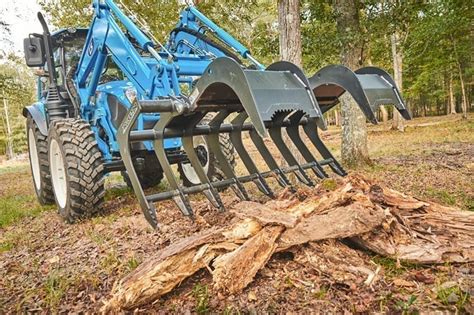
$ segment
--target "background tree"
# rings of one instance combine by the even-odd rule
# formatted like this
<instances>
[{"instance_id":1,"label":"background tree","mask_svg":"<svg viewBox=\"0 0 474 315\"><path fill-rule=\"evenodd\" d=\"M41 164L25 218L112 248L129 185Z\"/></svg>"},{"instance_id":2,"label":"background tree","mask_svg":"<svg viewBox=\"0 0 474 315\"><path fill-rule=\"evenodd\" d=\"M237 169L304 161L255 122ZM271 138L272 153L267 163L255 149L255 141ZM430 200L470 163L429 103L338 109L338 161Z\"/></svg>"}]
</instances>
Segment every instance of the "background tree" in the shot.
<instances>
[{"instance_id":1,"label":"background tree","mask_svg":"<svg viewBox=\"0 0 474 315\"><path fill-rule=\"evenodd\" d=\"M22 114L23 107L32 103L35 91L34 86L35 86L33 76L29 70L24 64L23 60L14 56L9 56L0 63L0 155L6 154L9 140L13 141L13 152L24 152L26 148L25 120ZM6 112L8 112L8 118L12 132L10 140L8 133ZM4 110L4 97L7 101L7 111Z\"/></svg>"},{"instance_id":2,"label":"background tree","mask_svg":"<svg viewBox=\"0 0 474 315\"><path fill-rule=\"evenodd\" d=\"M287 16L279 13L279 5L288 6L299 1L299 6L290 6L300 11L291 20L291 29L296 30L299 24L301 35L301 61L284 57L302 65L308 77L323 66L342 62L354 69L366 64L372 64L394 73L391 35L398 31L400 38L396 43L397 53L402 52L403 95L414 116L442 115L461 111L466 118L469 111L474 89L473 79L474 11L469 1L441 0L426 1L374 0L289 0L285 1L261 0L234 1L230 0L209 1L203 0L198 4L198 8L250 48L254 56L266 65L281 59L279 43L286 43L289 48L298 47L280 38L279 26L287 20ZM8 53L4 51L0 65L0 73L3 85L8 92L17 89L23 93L12 94L10 114L19 118L13 118L15 145L24 147L24 121L19 113L21 106L30 103L36 85L29 71L24 69L22 57L8 57ZM146 21L146 27L158 38L163 41L171 29L175 26L183 1L167 0L122 0L135 15ZM41 5L54 29L71 26L89 27L92 15L91 0L40 0ZM345 163L354 164L367 160L364 119L354 120L351 111L342 120L344 127L343 154ZM6 12L0 12L0 36L2 41L11 40L8 24L4 17ZM339 104L335 110L325 116L331 124L339 122ZM4 125L0 119L0 154L4 153ZM359 110L345 101L341 105L359 114ZM388 116L393 115L393 109L388 107ZM290 41L300 36L288 36Z\"/></svg>"},{"instance_id":3,"label":"background tree","mask_svg":"<svg viewBox=\"0 0 474 315\"><path fill-rule=\"evenodd\" d=\"M299 66L302 66L302 45L301 40L300 17L300 0L278 0L278 16L280 51L280 56L282 60L289 61Z\"/></svg>"},{"instance_id":4,"label":"background tree","mask_svg":"<svg viewBox=\"0 0 474 315\"><path fill-rule=\"evenodd\" d=\"M367 129L365 117L352 98L347 93L343 95L341 102L342 116L342 143L341 152L342 160L345 165L352 166L360 165L368 163L369 159L367 141ZM361 3L357 0L334 0L336 15L337 28L341 47L340 62L355 71L363 62L360 19L359 12Z\"/></svg>"}]
</instances>

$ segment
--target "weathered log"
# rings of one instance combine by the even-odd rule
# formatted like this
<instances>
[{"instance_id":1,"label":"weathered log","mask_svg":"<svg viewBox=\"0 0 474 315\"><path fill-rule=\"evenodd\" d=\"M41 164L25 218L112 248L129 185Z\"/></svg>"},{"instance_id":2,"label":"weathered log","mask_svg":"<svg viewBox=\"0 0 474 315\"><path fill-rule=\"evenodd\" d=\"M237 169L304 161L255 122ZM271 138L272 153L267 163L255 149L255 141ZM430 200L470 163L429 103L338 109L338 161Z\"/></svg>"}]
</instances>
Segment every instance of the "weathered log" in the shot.
<instances>
[{"instance_id":1,"label":"weathered log","mask_svg":"<svg viewBox=\"0 0 474 315\"><path fill-rule=\"evenodd\" d=\"M293 227L297 224L298 220L297 216L287 212L275 210L270 207L266 205L255 202L249 201L243 201L238 204L238 208L234 208L230 211L240 218L252 218L258 221L261 225L275 224L287 227Z\"/></svg>"},{"instance_id":2,"label":"weathered log","mask_svg":"<svg viewBox=\"0 0 474 315\"><path fill-rule=\"evenodd\" d=\"M114 286L112 298L102 307L102 312L108 313L123 309L131 309L151 302L170 291L182 281L199 270L209 265L210 261L220 253L235 250L236 246L233 242L250 237L260 231L261 227L255 220L243 220L227 229L212 229L200 234L186 238L165 248L149 259Z\"/></svg>"},{"instance_id":3,"label":"weathered log","mask_svg":"<svg viewBox=\"0 0 474 315\"><path fill-rule=\"evenodd\" d=\"M378 228L368 233L355 236L352 240L361 246L381 255L414 263L427 264L451 262L469 262L474 261L474 213L421 201L388 188L373 185L370 196L373 201L392 206L384 228Z\"/></svg>"},{"instance_id":4,"label":"weathered log","mask_svg":"<svg viewBox=\"0 0 474 315\"><path fill-rule=\"evenodd\" d=\"M383 209L378 206L373 205L366 196L364 201L358 201L343 207L338 207L325 214L314 214L304 219L295 227L287 230L283 233L278 242L278 250L283 250L293 246L306 243L310 241L316 241L325 239L344 238L368 232L381 225L385 217ZM363 195L357 198L362 199Z\"/></svg>"},{"instance_id":5,"label":"weathered log","mask_svg":"<svg viewBox=\"0 0 474 315\"><path fill-rule=\"evenodd\" d=\"M114 289L115 292L113 296L104 306L101 311L104 313L114 313L118 310L123 309L131 309L152 302L158 297L169 292L182 281L202 268L208 265L217 254L215 250L209 249L207 245L204 245L200 248L193 248L167 258L159 262L153 261L154 265L152 269L146 270L142 269L134 273L128 278L126 282L119 284L118 288Z\"/></svg>"},{"instance_id":6,"label":"weathered log","mask_svg":"<svg viewBox=\"0 0 474 315\"><path fill-rule=\"evenodd\" d=\"M285 228L279 226L268 226L249 239L241 246L232 252L224 254L218 257L213 264L214 268L213 277L214 284L216 289L226 291L230 293L234 293L238 292L247 286L254 278L258 271L265 266L277 246L275 242Z\"/></svg>"},{"instance_id":7,"label":"weathered log","mask_svg":"<svg viewBox=\"0 0 474 315\"><path fill-rule=\"evenodd\" d=\"M296 198L272 200L264 205L252 202L240 202L231 210L239 220L228 228L208 230L198 235L188 237L158 252L117 284L113 290L111 299L104 305L103 312L114 312L121 309L132 309L151 302L170 291L182 281L200 269L214 267L212 271L215 289L234 294L246 287L274 253L292 247L297 251L300 244L311 243L311 247L303 250L306 258L296 257L305 260L316 268L324 261L336 264L345 259L346 252L356 259L355 251L344 246L334 246L336 241L313 243L320 240L350 238L361 246L381 255L419 263L466 262L474 261L474 214L422 201L374 183L359 176L352 176L343 180L338 180L338 188L324 194L321 190L305 191L299 196L303 201ZM352 282L372 284L380 267L374 271L358 259L356 264L348 266L341 265L333 271L323 271L332 274L334 279L348 284ZM352 273L346 278L343 273Z\"/></svg>"}]
</instances>

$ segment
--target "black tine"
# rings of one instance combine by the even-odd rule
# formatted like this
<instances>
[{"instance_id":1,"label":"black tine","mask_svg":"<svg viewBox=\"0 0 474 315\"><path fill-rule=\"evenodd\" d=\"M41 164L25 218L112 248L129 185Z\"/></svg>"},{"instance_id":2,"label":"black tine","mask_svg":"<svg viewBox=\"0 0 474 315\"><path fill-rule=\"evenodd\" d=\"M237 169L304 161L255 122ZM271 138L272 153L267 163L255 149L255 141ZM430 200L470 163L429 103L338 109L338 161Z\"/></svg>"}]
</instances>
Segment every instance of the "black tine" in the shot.
<instances>
[{"instance_id":1,"label":"black tine","mask_svg":"<svg viewBox=\"0 0 474 315\"><path fill-rule=\"evenodd\" d=\"M202 119L206 113L199 112L189 119L187 128L182 139L183 147L186 152L188 158L199 179L203 184L207 184L209 187L208 189L203 191L203 193L211 203L215 207L220 211L224 211L225 209L224 205L217 191L211 184L211 182L206 173L197 155L194 147L193 132L195 127Z\"/></svg>"},{"instance_id":2,"label":"black tine","mask_svg":"<svg viewBox=\"0 0 474 315\"><path fill-rule=\"evenodd\" d=\"M141 111L140 105L135 101L131 108L127 114L127 118L128 124L122 122L117 133L117 140L119 143L120 152L122 160L126 168L131 184L140 204L142 210L146 219L154 229L158 227L158 221L154 205L147 200L133 164L130 152L130 133Z\"/></svg>"},{"instance_id":3,"label":"black tine","mask_svg":"<svg viewBox=\"0 0 474 315\"><path fill-rule=\"evenodd\" d=\"M269 130L270 136L285 160L291 166L296 166L299 168L295 173L299 181L309 186L314 186L314 184L304 170L300 166L300 165L290 150L284 142L282 135L282 127L284 119L288 116L289 112L280 112L274 115L273 122L273 126Z\"/></svg>"},{"instance_id":4,"label":"black tine","mask_svg":"<svg viewBox=\"0 0 474 315\"><path fill-rule=\"evenodd\" d=\"M324 159L329 159L333 161L329 165L333 171L337 174L341 176L345 176L348 174L341 165L340 165L321 140L318 133L318 128L316 123L314 119L308 118L307 123L303 128L306 134L310 140Z\"/></svg>"},{"instance_id":5,"label":"black tine","mask_svg":"<svg viewBox=\"0 0 474 315\"><path fill-rule=\"evenodd\" d=\"M255 146L263 158L267 165L269 169L275 173L277 181L282 187L290 187L291 191L295 191L295 190L292 184L286 176L286 175L281 169L271 154L269 150L264 141L256 131L252 129L249 132L250 137L252 140Z\"/></svg>"},{"instance_id":6,"label":"black tine","mask_svg":"<svg viewBox=\"0 0 474 315\"><path fill-rule=\"evenodd\" d=\"M290 124L287 128L287 132L290 138L305 160L309 163L313 162L315 166L312 169L316 175L320 178L325 178L329 176L327 174L304 143L301 138L299 131L299 124L304 115L303 111L297 111L289 117Z\"/></svg>"},{"instance_id":7,"label":"black tine","mask_svg":"<svg viewBox=\"0 0 474 315\"><path fill-rule=\"evenodd\" d=\"M164 147L164 141L161 136L160 138L154 141L154 150L170 186L173 190L177 191L177 196L174 196L173 199L180 209L183 214L192 218L194 218L194 214L188 199L184 194L181 187L176 178L173 172L170 164L167 157ZM168 124L173 118L173 114L167 113L161 113L160 118L154 127L156 133L163 134L164 130Z\"/></svg>"},{"instance_id":8,"label":"black tine","mask_svg":"<svg viewBox=\"0 0 474 315\"><path fill-rule=\"evenodd\" d=\"M233 190L236 194L241 200L250 200L249 196L247 192L242 184L238 179L227 159L222 151L219 141L219 135L218 131L221 125L228 116L229 116L230 112L222 110L209 123L210 128L214 130L207 137L207 141L209 148L214 154L224 174L228 179L232 179L235 184L231 186Z\"/></svg>"},{"instance_id":9,"label":"black tine","mask_svg":"<svg viewBox=\"0 0 474 315\"><path fill-rule=\"evenodd\" d=\"M239 155L247 170L250 174L254 174L258 176L254 181L260 191L271 198L276 197L266 181L263 177L250 156L244 147L242 140L242 126L248 117L247 113L244 111L237 115L232 121L233 129L230 133L230 138L233 145L235 149Z\"/></svg>"}]
</instances>

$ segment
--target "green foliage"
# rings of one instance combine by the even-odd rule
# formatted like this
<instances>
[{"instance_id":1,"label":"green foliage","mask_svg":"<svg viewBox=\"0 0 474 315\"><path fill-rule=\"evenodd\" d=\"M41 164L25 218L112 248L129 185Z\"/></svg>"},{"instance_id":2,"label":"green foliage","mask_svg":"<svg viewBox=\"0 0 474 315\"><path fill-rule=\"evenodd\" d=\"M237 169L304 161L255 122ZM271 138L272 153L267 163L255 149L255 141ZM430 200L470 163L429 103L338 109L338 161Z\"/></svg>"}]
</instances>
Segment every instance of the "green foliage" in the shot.
<instances>
[{"instance_id":1,"label":"green foliage","mask_svg":"<svg viewBox=\"0 0 474 315\"><path fill-rule=\"evenodd\" d=\"M70 286L71 282L66 276L62 274L57 270L54 270L49 273L45 283L44 288L46 293L45 300L49 307L56 308L59 304L61 300Z\"/></svg>"},{"instance_id":2,"label":"green foliage","mask_svg":"<svg viewBox=\"0 0 474 315\"><path fill-rule=\"evenodd\" d=\"M34 217L39 215L43 212L52 208L50 207L43 207L37 204L36 203L36 196L30 196L20 195L18 196L9 196L0 198L0 228L1 228L14 223L25 217Z\"/></svg>"},{"instance_id":3,"label":"green foliage","mask_svg":"<svg viewBox=\"0 0 474 315\"><path fill-rule=\"evenodd\" d=\"M442 287L438 287L436 293L437 291L437 299L443 304L447 306L452 304L456 305L458 310L463 310L468 302L470 297L469 293L465 292L457 285L453 286L444 288Z\"/></svg>"},{"instance_id":4,"label":"green foliage","mask_svg":"<svg viewBox=\"0 0 474 315\"><path fill-rule=\"evenodd\" d=\"M196 301L195 311L199 314L205 314L209 313L209 297L208 288L206 285L196 284L192 292L194 297Z\"/></svg>"},{"instance_id":5,"label":"green foliage","mask_svg":"<svg viewBox=\"0 0 474 315\"><path fill-rule=\"evenodd\" d=\"M411 314L415 313L411 311L411 308L417 299L417 296L413 295L412 295L405 301L401 300L396 302L396 308L400 311L402 311L402 314Z\"/></svg>"},{"instance_id":6,"label":"green foliage","mask_svg":"<svg viewBox=\"0 0 474 315\"><path fill-rule=\"evenodd\" d=\"M14 150L16 153L26 151L26 145L25 120L21 113L24 106L30 105L33 101L33 96L35 92L35 85L33 76L24 64L22 60L15 56L10 56L0 64L0 155L5 154L7 145L7 131L6 114L4 108L4 98L7 102L8 116L13 135L13 140Z\"/></svg>"}]
</instances>

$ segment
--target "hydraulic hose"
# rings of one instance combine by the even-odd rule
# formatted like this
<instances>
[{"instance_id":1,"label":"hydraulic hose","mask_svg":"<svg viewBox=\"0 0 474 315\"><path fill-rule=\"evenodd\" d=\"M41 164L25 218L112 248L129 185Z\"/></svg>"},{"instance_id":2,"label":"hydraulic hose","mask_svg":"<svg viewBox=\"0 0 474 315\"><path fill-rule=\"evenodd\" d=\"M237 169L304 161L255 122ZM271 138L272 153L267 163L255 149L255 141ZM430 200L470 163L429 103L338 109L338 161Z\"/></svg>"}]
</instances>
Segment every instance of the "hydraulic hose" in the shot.
<instances>
[{"instance_id":1,"label":"hydraulic hose","mask_svg":"<svg viewBox=\"0 0 474 315\"><path fill-rule=\"evenodd\" d=\"M171 34L182 32L184 32L194 36L199 39L208 44L219 50L221 50L224 54L233 59L240 64L242 64L242 63L239 57L226 47L218 43L209 37L202 33L192 29L185 27L177 27L171 31Z\"/></svg>"}]
</instances>

